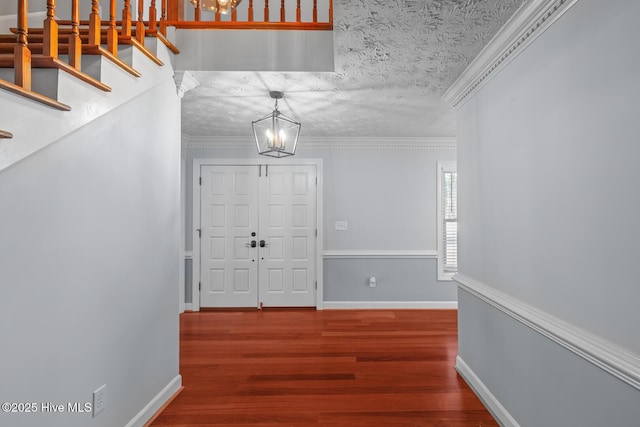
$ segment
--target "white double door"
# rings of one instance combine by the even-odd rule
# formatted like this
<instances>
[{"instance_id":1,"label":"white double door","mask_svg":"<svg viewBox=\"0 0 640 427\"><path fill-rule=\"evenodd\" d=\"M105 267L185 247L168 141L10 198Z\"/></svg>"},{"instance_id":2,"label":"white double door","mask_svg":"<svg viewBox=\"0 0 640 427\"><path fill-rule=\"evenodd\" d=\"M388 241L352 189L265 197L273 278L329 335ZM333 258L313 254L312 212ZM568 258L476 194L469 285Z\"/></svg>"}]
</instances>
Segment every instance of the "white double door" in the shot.
<instances>
[{"instance_id":1,"label":"white double door","mask_svg":"<svg viewBox=\"0 0 640 427\"><path fill-rule=\"evenodd\" d=\"M316 305L316 166L267 165L235 166L202 165L201 170L200 307L302 307Z\"/></svg>"}]
</instances>

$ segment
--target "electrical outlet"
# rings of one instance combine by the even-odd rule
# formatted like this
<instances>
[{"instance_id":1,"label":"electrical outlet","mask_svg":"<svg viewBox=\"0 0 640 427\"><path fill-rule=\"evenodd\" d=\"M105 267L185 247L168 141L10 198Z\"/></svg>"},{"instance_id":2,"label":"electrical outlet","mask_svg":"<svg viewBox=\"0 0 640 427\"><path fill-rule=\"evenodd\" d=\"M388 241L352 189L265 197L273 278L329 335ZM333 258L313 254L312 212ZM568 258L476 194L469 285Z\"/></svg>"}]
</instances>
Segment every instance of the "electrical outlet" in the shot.
<instances>
[{"instance_id":1,"label":"electrical outlet","mask_svg":"<svg viewBox=\"0 0 640 427\"><path fill-rule=\"evenodd\" d=\"M92 416L94 417L104 410L106 406L106 384L105 384L93 392L93 404L92 408L93 412Z\"/></svg>"}]
</instances>

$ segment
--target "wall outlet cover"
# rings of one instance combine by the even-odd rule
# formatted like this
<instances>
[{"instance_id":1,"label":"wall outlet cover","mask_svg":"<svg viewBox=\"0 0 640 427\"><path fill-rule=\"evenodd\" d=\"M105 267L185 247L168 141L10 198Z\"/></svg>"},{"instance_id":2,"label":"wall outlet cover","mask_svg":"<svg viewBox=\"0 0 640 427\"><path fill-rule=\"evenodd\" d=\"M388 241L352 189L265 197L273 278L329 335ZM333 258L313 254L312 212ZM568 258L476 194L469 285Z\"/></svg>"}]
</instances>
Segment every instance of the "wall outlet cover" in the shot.
<instances>
[{"instance_id":1,"label":"wall outlet cover","mask_svg":"<svg viewBox=\"0 0 640 427\"><path fill-rule=\"evenodd\" d=\"M106 383L99 388L93 392L93 402L92 409L93 411L92 416L95 417L105 409L106 405Z\"/></svg>"}]
</instances>

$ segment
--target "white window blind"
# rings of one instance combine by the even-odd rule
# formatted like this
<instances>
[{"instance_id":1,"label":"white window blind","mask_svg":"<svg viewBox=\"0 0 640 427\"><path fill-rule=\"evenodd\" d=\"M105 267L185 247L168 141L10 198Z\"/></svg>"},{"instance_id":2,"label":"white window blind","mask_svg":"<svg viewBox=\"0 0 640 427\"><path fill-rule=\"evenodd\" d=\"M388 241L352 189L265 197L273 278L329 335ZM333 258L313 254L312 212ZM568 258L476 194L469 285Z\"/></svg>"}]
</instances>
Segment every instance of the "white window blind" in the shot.
<instances>
[{"instance_id":1,"label":"white window blind","mask_svg":"<svg viewBox=\"0 0 640 427\"><path fill-rule=\"evenodd\" d=\"M457 236L458 232L457 203L457 172L453 171L443 171L442 184L442 203L441 201L443 223L442 227L443 233L443 271L450 272L456 273L457 269Z\"/></svg>"},{"instance_id":2,"label":"white window blind","mask_svg":"<svg viewBox=\"0 0 640 427\"><path fill-rule=\"evenodd\" d=\"M438 280L451 280L452 276L457 272L458 264L458 227L457 204L457 171L455 162L438 162L437 212L438 220L437 228L438 260Z\"/></svg>"}]
</instances>

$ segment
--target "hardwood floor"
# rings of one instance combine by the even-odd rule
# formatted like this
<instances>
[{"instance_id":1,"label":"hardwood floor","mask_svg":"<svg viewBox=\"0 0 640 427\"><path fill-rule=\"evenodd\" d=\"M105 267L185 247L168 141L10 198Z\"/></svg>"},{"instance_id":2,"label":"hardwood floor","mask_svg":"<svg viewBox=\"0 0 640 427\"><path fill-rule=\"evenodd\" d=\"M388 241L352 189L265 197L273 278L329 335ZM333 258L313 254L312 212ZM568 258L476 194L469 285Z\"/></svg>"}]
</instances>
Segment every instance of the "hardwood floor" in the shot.
<instances>
[{"instance_id":1,"label":"hardwood floor","mask_svg":"<svg viewBox=\"0 0 640 427\"><path fill-rule=\"evenodd\" d=\"M304 310L265 310L261 311L224 311L181 314L181 371L184 389L150 426L392 426L485 427L498 425L454 369L457 352L457 312L453 310L363 310L326 311Z\"/></svg>"}]
</instances>

